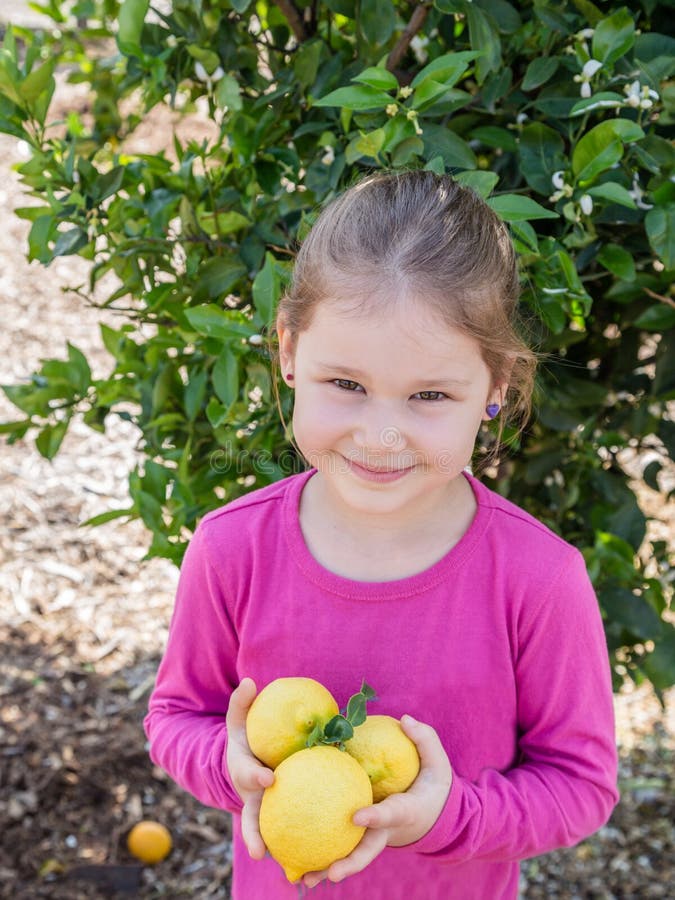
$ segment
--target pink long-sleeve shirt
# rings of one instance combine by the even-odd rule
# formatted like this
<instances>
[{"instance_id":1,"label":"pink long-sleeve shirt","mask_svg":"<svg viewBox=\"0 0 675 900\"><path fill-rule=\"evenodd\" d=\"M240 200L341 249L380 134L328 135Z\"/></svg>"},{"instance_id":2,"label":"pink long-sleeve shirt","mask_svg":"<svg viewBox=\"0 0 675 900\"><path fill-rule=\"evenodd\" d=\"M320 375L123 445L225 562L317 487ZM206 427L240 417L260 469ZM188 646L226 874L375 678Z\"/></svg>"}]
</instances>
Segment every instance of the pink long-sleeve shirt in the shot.
<instances>
[{"instance_id":1,"label":"pink long-sleeve shirt","mask_svg":"<svg viewBox=\"0 0 675 900\"><path fill-rule=\"evenodd\" d=\"M250 860L239 833L241 801L230 782L225 762L227 739L225 716L231 692L245 675L253 678L259 688L280 676L303 675L322 681L342 707L364 680L378 692L369 710L398 717L406 712L436 728L452 765L455 779L439 820L421 840L402 848L387 848L368 868L338 884L323 883L308 893L312 900L499 900L518 896L519 860L579 841L603 825L618 799L612 699L608 658L598 605L580 553L533 518L467 475L477 501L477 513L463 538L435 565L408 578L384 582L357 582L330 572L313 558L303 538L298 513L301 492L313 469L253 492L204 517L192 539L182 567L169 639L145 722L152 759L203 803L233 812L233 899L241 900L298 900L298 886L289 884L274 859Z\"/></svg>"}]
</instances>

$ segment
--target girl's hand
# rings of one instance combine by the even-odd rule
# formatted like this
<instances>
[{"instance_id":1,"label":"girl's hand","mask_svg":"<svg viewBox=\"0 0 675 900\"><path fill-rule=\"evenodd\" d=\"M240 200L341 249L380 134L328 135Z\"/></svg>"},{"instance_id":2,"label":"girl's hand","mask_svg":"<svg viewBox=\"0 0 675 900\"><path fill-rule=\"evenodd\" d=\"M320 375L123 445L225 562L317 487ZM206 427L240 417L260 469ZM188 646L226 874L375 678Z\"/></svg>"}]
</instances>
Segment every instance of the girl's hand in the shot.
<instances>
[{"instance_id":1,"label":"girl's hand","mask_svg":"<svg viewBox=\"0 0 675 900\"><path fill-rule=\"evenodd\" d=\"M226 757L227 770L232 783L243 802L241 817L242 836L250 856L255 859L262 859L267 851L259 830L259 812L264 789L274 783L274 774L253 755L248 745L245 726L246 718L257 692L256 686L252 679L244 678L231 696L226 718L228 741Z\"/></svg>"},{"instance_id":2,"label":"girl's hand","mask_svg":"<svg viewBox=\"0 0 675 900\"><path fill-rule=\"evenodd\" d=\"M366 832L358 845L350 855L334 863L326 870L306 874L302 880L307 887L313 887L325 878L336 883L362 870L378 856L386 846L403 846L417 841L431 829L441 812L449 794L452 781L452 769L446 753L435 730L431 726L418 722L410 716L405 716L400 720L403 730L417 746L421 764L420 771L415 781L405 793L392 794L379 803L357 811L353 818L354 824L367 826Z\"/></svg>"}]
</instances>

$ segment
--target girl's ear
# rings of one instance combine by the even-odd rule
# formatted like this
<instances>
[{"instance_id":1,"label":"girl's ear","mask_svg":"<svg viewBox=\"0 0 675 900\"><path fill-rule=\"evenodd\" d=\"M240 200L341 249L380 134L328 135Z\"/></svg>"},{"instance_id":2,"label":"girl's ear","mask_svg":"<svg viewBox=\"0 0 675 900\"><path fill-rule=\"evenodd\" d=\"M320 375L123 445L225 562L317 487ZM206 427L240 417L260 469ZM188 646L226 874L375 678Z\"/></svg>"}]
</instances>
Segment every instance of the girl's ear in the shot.
<instances>
[{"instance_id":1,"label":"girl's ear","mask_svg":"<svg viewBox=\"0 0 675 900\"><path fill-rule=\"evenodd\" d=\"M294 355L294 342L293 337L290 331L286 326L281 316L277 316L276 329L278 337L280 369L284 378L292 371Z\"/></svg>"},{"instance_id":2,"label":"girl's ear","mask_svg":"<svg viewBox=\"0 0 675 900\"><path fill-rule=\"evenodd\" d=\"M495 417L487 413L487 407L495 405L500 409L504 406L508 388L508 383L504 381L494 384L489 394L486 403L486 410L482 417L483 421L489 421Z\"/></svg>"}]
</instances>

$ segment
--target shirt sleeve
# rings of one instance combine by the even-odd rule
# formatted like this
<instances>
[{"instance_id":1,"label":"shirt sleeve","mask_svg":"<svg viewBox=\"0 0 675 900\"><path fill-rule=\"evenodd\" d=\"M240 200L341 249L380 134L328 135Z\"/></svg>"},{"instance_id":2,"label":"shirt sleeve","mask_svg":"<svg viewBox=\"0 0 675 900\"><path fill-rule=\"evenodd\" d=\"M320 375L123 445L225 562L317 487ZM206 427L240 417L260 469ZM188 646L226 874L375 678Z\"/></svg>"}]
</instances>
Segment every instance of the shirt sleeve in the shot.
<instances>
[{"instance_id":1,"label":"shirt sleeve","mask_svg":"<svg viewBox=\"0 0 675 900\"><path fill-rule=\"evenodd\" d=\"M598 606L581 554L575 550L542 603L520 612L515 662L518 699L519 756L516 765L507 771L484 769L475 781L454 774L450 794L438 821L422 839L411 846L414 850L453 862L481 859L495 861L519 860L577 843L604 825L617 801L617 768L612 691L606 643Z\"/></svg>"},{"instance_id":2,"label":"shirt sleeve","mask_svg":"<svg viewBox=\"0 0 675 900\"><path fill-rule=\"evenodd\" d=\"M236 668L238 645L236 632L228 612L220 580L208 557L204 529L200 525L189 544L181 569L167 647L159 668L144 724L151 759L162 768L182 787L206 805L233 811L240 811L242 804L228 777L225 764L227 734L225 717L231 693L238 683Z\"/></svg>"}]
</instances>

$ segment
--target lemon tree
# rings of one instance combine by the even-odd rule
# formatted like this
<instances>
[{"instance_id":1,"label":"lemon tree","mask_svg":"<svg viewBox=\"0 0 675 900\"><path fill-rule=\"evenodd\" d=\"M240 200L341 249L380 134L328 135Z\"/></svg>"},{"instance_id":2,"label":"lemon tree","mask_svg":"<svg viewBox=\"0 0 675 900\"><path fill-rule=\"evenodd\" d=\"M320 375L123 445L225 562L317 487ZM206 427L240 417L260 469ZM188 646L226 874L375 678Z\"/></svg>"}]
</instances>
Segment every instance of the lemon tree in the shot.
<instances>
[{"instance_id":1,"label":"lemon tree","mask_svg":"<svg viewBox=\"0 0 675 900\"><path fill-rule=\"evenodd\" d=\"M8 26L0 52L0 129L23 142L27 157L18 170L31 200L17 213L30 222L29 259L46 266L59 257L77 254L91 263L88 283L73 285L73 297L116 311L119 324L100 328L110 363L101 375L65 334L63 353L4 389L18 413L0 428L13 441L33 439L43 456L53 458L75 419L101 431L115 416L128 420L137 431L141 460L129 476L129 503L93 519L140 518L149 531L149 553L180 562L190 533L207 510L302 468L279 423L265 342L277 299L289 276L296 245L320 206L360 175L381 168L426 168L449 173L479 192L509 224L523 273L522 305L536 346L544 356L535 415L523 437L513 440L499 467L484 474L488 483L583 550L601 604L617 687L626 674L638 682L648 676L659 691L675 681L675 629L667 612L672 596L668 548L637 501L638 491L654 490L666 502L675 440L671 403L675 393L675 182L672 10L655 0L563 3L451 0L414 4L397 0L287 0L184 0L152 5L146 0L48 0L43 30ZM179 125L158 153L136 152L129 139L149 113L166 123L194 113L199 106L212 129L203 140ZM85 113L70 108L59 122L53 105L57 74L90 88ZM496 436L488 427L479 438L477 465ZM289 419L291 395L281 384L281 408Z\"/></svg>"}]
</instances>

